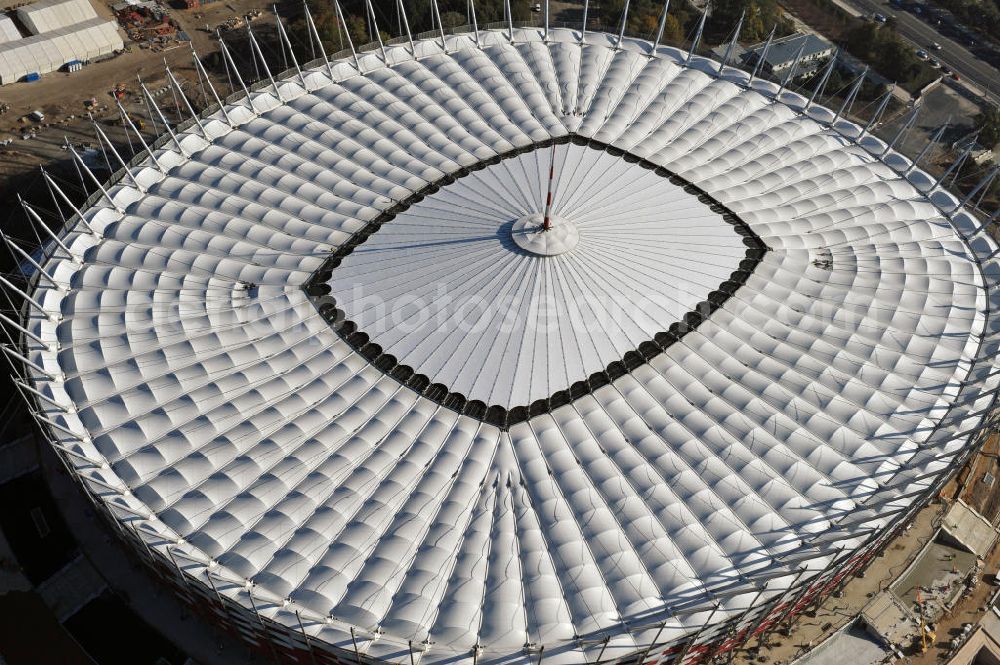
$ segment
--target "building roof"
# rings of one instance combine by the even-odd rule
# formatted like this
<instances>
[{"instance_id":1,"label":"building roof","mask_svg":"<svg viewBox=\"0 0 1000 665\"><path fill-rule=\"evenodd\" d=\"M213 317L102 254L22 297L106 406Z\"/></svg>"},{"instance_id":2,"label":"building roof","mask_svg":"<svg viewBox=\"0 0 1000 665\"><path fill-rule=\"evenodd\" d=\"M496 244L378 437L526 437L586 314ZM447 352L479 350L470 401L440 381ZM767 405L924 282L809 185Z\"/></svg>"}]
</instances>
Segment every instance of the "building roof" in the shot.
<instances>
[{"instance_id":1,"label":"building roof","mask_svg":"<svg viewBox=\"0 0 1000 665\"><path fill-rule=\"evenodd\" d=\"M994 665L1000 662L1000 621L994 608L990 608L967 634L963 633L952 639L952 645L960 641L960 646L949 653L945 664L950 665Z\"/></svg>"},{"instance_id":2,"label":"building roof","mask_svg":"<svg viewBox=\"0 0 1000 665\"><path fill-rule=\"evenodd\" d=\"M919 636L920 625L917 619L901 601L892 592L887 590L876 595L861 612L861 617L870 630L888 645L900 649L908 646L915 636Z\"/></svg>"},{"instance_id":3,"label":"building roof","mask_svg":"<svg viewBox=\"0 0 1000 665\"><path fill-rule=\"evenodd\" d=\"M17 40L0 44L0 85L16 82L30 73L44 73L57 70L72 60L84 61L109 54L124 47L115 23L101 18L95 18L77 24Z\"/></svg>"},{"instance_id":4,"label":"building roof","mask_svg":"<svg viewBox=\"0 0 1000 665\"><path fill-rule=\"evenodd\" d=\"M17 15L31 34L37 35L73 26L99 18L89 0L38 0L37 2L17 8Z\"/></svg>"},{"instance_id":5,"label":"building roof","mask_svg":"<svg viewBox=\"0 0 1000 665\"><path fill-rule=\"evenodd\" d=\"M357 644L372 658L400 662L409 644L431 644L420 661L533 660L528 644L563 663L623 656L744 614L752 599L769 599L826 568L835 551L850 556L946 474L993 400L998 318L985 316L998 299L996 245L948 193L922 194L932 180L882 144L843 120L832 129L833 113L762 81L748 88L746 74L664 47L649 59L649 43L589 32L583 49L574 30L525 30L449 36L446 52L433 39L387 48L388 67L377 50L332 64L316 66L218 110L140 163L108 190L124 213L99 198L62 235L79 262L53 246L44 267L74 287L66 292L40 281L32 293L52 317L26 316L24 325L47 344L27 343L30 360L60 381L31 369L37 389L72 412L40 404L75 471L116 517L136 521L150 548L170 547L191 580L331 644ZM545 334L506 333L503 321L475 321L455 334L435 317L457 293L521 318ZM578 316L553 301L583 306L597 294L635 318ZM553 141L556 145L552 236L538 237ZM437 343L428 349L395 327L415 326ZM504 408L556 389L516 417ZM485 376L514 377L503 390L488 389ZM634 345L584 382L576 378ZM493 353L489 345L519 344L520 352ZM656 295L677 299L669 312Z\"/></svg>"},{"instance_id":6,"label":"building roof","mask_svg":"<svg viewBox=\"0 0 1000 665\"><path fill-rule=\"evenodd\" d=\"M852 620L849 624L838 630L818 644L807 649L806 653L793 661L798 665L840 665L846 661L856 665L882 665L892 656L892 652L881 638L876 635L862 621Z\"/></svg>"},{"instance_id":7,"label":"building roof","mask_svg":"<svg viewBox=\"0 0 1000 665\"><path fill-rule=\"evenodd\" d=\"M795 60L800 48L804 48L801 58L805 59L813 55L830 51L834 48L833 44L812 33L806 34L796 33L785 37L773 40L767 51L765 60L773 68L782 68L789 65ZM744 60L755 62L763 53L765 42L748 48L743 55Z\"/></svg>"},{"instance_id":8,"label":"building roof","mask_svg":"<svg viewBox=\"0 0 1000 665\"><path fill-rule=\"evenodd\" d=\"M12 19L4 14L0 14L0 43L4 43L21 39L20 33Z\"/></svg>"},{"instance_id":9,"label":"building roof","mask_svg":"<svg viewBox=\"0 0 1000 665\"><path fill-rule=\"evenodd\" d=\"M984 517L964 502L959 500L953 503L942 521L941 528L953 539L979 558L984 559L995 543L998 535L998 530Z\"/></svg>"}]
</instances>

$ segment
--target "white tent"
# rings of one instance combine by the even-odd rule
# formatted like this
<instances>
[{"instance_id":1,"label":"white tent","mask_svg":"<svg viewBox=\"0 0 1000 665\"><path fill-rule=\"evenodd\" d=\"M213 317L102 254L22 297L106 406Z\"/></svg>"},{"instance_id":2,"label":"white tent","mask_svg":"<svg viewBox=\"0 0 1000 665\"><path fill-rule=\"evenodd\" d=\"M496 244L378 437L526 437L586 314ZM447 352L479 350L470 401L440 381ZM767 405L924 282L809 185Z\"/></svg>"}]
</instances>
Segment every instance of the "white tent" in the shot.
<instances>
[{"instance_id":1,"label":"white tent","mask_svg":"<svg viewBox=\"0 0 1000 665\"><path fill-rule=\"evenodd\" d=\"M4 43L14 41L21 39L21 36L16 26L11 18L5 15L0 14L0 43Z\"/></svg>"},{"instance_id":2,"label":"white tent","mask_svg":"<svg viewBox=\"0 0 1000 665\"><path fill-rule=\"evenodd\" d=\"M17 13L19 18L32 34L42 34L85 22L98 16L88 0L43 0L18 9Z\"/></svg>"},{"instance_id":3,"label":"white tent","mask_svg":"<svg viewBox=\"0 0 1000 665\"><path fill-rule=\"evenodd\" d=\"M42 74L60 69L63 65L73 60L85 61L111 53L124 47L115 23L97 17L79 24L11 42L0 44L0 85L15 82L32 73Z\"/></svg>"}]
</instances>

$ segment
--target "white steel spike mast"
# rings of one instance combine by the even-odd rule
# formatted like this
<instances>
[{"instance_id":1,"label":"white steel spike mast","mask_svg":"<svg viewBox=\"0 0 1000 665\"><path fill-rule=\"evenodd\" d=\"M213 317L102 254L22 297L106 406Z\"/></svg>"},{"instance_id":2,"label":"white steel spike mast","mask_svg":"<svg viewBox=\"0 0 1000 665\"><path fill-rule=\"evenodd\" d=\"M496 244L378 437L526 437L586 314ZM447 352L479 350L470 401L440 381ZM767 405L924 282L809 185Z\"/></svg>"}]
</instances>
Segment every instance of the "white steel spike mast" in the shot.
<instances>
[{"instance_id":1,"label":"white steel spike mast","mask_svg":"<svg viewBox=\"0 0 1000 665\"><path fill-rule=\"evenodd\" d=\"M655 39L652 47L650 51L650 57L655 56L664 32L669 9L669 0L665 0L663 9L658 26Z\"/></svg>"}]
</instances>

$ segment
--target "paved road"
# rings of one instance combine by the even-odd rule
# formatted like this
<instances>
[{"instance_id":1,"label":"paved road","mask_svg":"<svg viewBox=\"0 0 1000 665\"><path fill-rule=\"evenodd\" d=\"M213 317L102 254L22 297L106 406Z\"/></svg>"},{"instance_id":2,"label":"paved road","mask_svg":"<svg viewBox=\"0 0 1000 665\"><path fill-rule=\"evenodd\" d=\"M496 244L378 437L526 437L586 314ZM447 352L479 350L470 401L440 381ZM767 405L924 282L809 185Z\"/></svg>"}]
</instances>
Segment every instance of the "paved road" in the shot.
<instances>
[{"instance_id":1,"label":"paved road","mask_svg":"<svg viewBox=\"0 0 1000 665\"><path fill-rule=\"evenodd\" d=\"M924 48L930 52L929 45L934 42L941 44L944 48L939 51L933 51L932 55L968 81L982 90L991 101L1000 104L1000 71L978 58L956 42L946 37L922 20L905 11L878 0L847 0L859 13L870 16L874 13L895 16L897 33L917 47Z\"/></svg>"}]
</instances>

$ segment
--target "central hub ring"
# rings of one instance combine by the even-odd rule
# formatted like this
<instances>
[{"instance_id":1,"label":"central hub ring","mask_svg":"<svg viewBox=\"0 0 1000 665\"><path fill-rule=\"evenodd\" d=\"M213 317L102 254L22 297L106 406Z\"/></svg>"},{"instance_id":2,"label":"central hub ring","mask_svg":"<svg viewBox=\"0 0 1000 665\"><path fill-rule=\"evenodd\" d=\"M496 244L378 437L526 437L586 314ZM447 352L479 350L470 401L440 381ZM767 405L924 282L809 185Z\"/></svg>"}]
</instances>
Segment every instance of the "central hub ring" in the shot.
<instances>
[{"instance_id":1,"label":"central hub ring","mask_svg":"<svg viewBox=\"0 0 1000 665\"><path fill-rule=\"evenodd\" d=\"M579 232L575 224L564 218L550 215L550 226L548 230L544 229L544 217L542 213L532 213L515 221L510 229L511 238L518 247L532 254L540 256L556 256L573 250L579 242Z\"/></svg>"}]
</instances>

